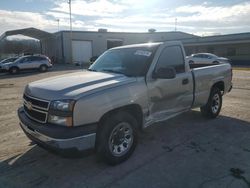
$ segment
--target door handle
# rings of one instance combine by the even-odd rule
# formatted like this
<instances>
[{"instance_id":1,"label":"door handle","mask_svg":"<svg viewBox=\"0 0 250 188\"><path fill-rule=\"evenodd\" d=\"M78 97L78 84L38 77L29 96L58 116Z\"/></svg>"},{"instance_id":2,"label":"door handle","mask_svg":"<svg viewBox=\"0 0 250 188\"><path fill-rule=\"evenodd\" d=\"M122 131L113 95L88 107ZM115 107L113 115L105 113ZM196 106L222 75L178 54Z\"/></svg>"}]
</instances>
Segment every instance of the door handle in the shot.
<instances>
[{"instance_id":1,"label":"door handle","mask_svg":"<svg viewBox=\"0 0 250 188\"><path fill-rule=\"evenodd\" d=\"M182 80L182 85L185 85L189 83L189 79L187 78Z\"/></svg>"}]
</instances>

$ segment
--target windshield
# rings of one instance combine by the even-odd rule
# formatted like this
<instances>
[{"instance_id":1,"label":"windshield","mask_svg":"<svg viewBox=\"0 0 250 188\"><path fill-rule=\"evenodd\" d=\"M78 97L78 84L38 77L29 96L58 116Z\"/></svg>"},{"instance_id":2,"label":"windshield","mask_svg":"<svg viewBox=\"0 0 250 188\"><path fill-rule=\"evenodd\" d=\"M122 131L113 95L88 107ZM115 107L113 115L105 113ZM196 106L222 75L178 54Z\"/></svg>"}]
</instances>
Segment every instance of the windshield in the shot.
<instances>
[{"instance_id":1,"label":"windshield","mask_svg":"<svg viewBox=\"0 0 250 188\"><path fill-rule=\"evenodd\" d=\"M96 60L96 61L89 69L90 71L105 72L110 72L114 73L123 74L127 76L145 76L149 67L154 56L154 54L159 45L153 45L155 46L138 47L128 48L116 49L110 50L106 52Z\"/></svg>"},{"instance_id":2,"label":"windshield","mask_svg":"<svg viewBox=\"0 0 250 188\"><path fill-rule=\"evenodd\" d=\"M1 61L0 62L2 64L3 64L15 61L15 58L8 58L10 59L5 59Z\"/></svg>"},{"instance_id":3,"label":"windshield","mask_svg":"<svg viewBox=\"0 0 250 188\"><path fill-rule=\"evenodd\" d=\"M26 57L21 57L19 58L18 58L13 62L18 63L21 59L21 61Z\"/></svg>"}]
</instances>

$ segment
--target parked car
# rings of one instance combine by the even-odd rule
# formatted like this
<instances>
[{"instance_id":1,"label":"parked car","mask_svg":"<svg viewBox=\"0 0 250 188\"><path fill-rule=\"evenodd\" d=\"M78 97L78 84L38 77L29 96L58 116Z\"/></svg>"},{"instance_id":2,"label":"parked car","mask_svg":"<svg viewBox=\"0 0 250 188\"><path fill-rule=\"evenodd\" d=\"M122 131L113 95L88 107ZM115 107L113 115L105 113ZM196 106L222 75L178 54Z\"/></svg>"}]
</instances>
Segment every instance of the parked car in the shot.
<instances>
[{"instance_id":1,"label":"parked car","mask_svg":"<svg viewBox=\"0 0 250 188\"><path fill-rule=\"evenodd\" d=\"M29 56L24 56L19 58L13 62L6 63L1 66L3 70L8 71L10 72L8 73L15 74L19 72L19 71L33 69L37 69L42 72L46 72L48 69L49 68L53 67L49 58L43 55L27 55Z\"/></svg>"},{"instance_id":2,"label":"parked car","mask_svg":"<svg viewBox=\"0 0 250 188\"><path fill-rule=\"evenodd\" d=\"M19 58L17 57L10 57L12 58L2 59L4 60L0 61L0 65L11 62L13 62L17 59Z\"/></svg>"},{"instance_id":3,"label":"parked car","mask_svg":"<svg viewBox=\"0 0 250 188\"><path fill-rule=\"evenodd\" d=\"M114 48L107 51L97 59L93 65L86 71L73 73L34 82L25 86L23 107L18 109L18 114L20 121L20 125L26 135L40 146L61 151L80 151L95 148L98 155L108 163L114 165L125 161L134 152L138 139L138 131L147 127L157 122L166 120L194 108L200 107L202 114L209 118L215 118L219 115L222 105L222 96L232 89L232 70L230 64L223 64L208 66L201 65L198 69L191 67L185 59L185 52L181 42L166 42L147 44L133 45Z\"/></svg>"},{"instance_id":4,"label":"parked car","mask_svg":"<svg viewBox=\"0 0 250 188\"><path fill-rule=\"evenodd\" d=\"M187 61L191 64L196 63L214 64L225 63L230 63L230 60L226 58L222 57L219 57L213 54L209 53L200 53L196 54L192 54L192 55L187 57Z\"/></svg>"},{"instance_id":5,"label":"parked car","mask_svg":"<svg viewBox=\"0 0 250 188\"><path fill-rule=\"evenodd\" d=\"M19 57L11 57L13 58L2 59L4 60L0 61L0 72L5 72L4 68L3 70L2 67L3 65L7 63L13 62Z\"/></svg>"}]
</instances>

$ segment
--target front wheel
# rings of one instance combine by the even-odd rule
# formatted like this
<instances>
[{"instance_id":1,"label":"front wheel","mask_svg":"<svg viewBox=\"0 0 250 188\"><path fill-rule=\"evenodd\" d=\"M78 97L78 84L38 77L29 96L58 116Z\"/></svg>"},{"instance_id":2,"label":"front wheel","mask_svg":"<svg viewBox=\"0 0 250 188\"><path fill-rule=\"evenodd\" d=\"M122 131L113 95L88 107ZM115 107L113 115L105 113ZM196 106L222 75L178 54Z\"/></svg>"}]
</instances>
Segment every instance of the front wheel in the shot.
<instances>
[{"instance_id":1,"label":"front wheel","mask_svg":"<svg viewBox=\"0 0 250 188\"><path fill-rule=\"evenodd\" d=\"M39 67L39 71L41 72L45 72L49 69L48 68L46 65L42 65Z\"/></svg>"},{"instance_id":2,"label":"front wheel","mask_svg":"<svg viewBox=\"0 0 250 188\"><path fill-rule=\"evenodd\" d=\"M12 67L9 69L9 73L12 74L17 74L19 71L20 70L16 67Z\"/></svg>"},{"instance_id":3,"label":"front wheel","mask_svg":"<svg viewBox=\"0 0 250 188\"><path fill-rule=\"evenodd\" d=\"M128 159L134 151L137 144L137 121L133 116L126 112L119 112L112 115L104 121L99 130L97 136L97 143L96 147L98 156L102 159L109 164L114 165L118 164Z\"/></svg>"},{"instance_id":4,"label":"front wheel","mask_svg":"<svg viewBox=\"0 0 250 188\"><path fill-rule=\"evenodd\" d=\"M222 96L221 91L217 88L212 88L212 90L209 97L207 104L205 106L201 107L201 112L203 116L210 118L215 118L219 115L222 105Z\"/></svg>"}]
</instances>

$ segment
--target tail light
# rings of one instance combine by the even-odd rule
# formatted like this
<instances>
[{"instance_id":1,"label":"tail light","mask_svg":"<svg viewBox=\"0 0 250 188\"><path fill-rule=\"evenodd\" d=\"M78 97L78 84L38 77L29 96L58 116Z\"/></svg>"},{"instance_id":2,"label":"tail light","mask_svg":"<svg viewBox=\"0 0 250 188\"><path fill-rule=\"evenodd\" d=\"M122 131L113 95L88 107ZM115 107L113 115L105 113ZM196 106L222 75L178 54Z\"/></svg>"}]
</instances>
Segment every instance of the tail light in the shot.
<instances>
[{"instance_id":1,"label":"tail light","mask_svg":"<svg viewBox=\"0 0 250 188\"><path fill-rule=\"evenodd\" d=\"M52 60L51 62L50 58L47 57L49 63L52 64Z\"/></svg>"}]
</instances>

